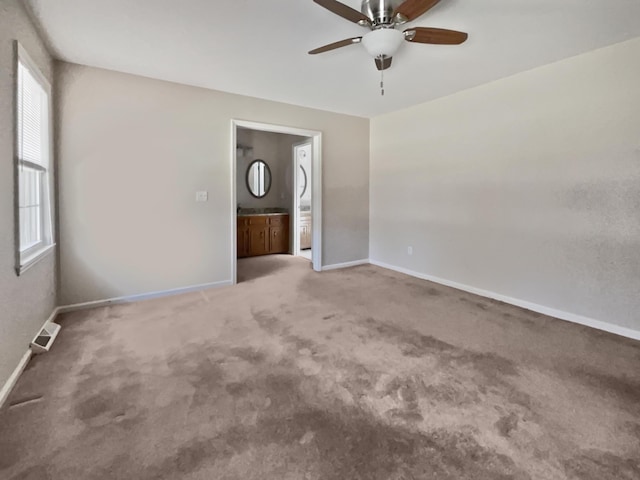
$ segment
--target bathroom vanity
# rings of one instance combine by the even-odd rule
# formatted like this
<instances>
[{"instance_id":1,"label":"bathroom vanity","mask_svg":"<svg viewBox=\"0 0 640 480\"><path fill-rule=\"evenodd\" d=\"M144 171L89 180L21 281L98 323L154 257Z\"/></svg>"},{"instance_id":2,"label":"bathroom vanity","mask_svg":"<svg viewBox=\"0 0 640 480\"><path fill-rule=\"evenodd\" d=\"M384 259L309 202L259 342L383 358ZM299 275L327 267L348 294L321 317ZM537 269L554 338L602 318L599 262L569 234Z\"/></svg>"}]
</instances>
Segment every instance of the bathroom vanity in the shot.
<instances>
[{"instance_id":1,"label":"bathroom vanity","mask_svg":"<svg viewBox=\"0 0 640 480\"><path fill-rule=\"evenodd\" d=\"M271 254L284 254L289 253L289 214L275 209L245 209L238 212L237 221L237 258Z\"/></svg>"},{"instance_id":2,"label":"bathroom vanity","mask_svg":"<svg viewBox=\"0 0 640 480\"><path fill-rule=\"evenodd\" d=\"M312 234L311 211L301 211L300 214L299 224L300 246L300 250L310 249L312 245Z\"/></svg>"}]
</instances>

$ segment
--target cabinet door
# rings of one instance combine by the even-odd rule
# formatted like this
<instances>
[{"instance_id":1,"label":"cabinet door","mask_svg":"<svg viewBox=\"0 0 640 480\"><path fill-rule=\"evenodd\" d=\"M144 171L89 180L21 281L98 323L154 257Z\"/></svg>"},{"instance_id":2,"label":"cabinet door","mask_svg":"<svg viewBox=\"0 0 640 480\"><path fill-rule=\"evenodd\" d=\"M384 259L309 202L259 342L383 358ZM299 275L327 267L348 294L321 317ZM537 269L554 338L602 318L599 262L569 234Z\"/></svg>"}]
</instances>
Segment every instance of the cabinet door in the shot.
<instances>
[{"instance_id":1,"label":"cabinet door","mask_svg":"<svg viewBox=\"0 0 640 480\"><path fill-rule=\"evenodd\" d=\"M259 255L263 255L269 253L269 228L251 228L249 232L250 232L249 244L249 256Z\"/></svg>"},{"instance_id":2,"label":"cabinet door","mask_svg":"<svg viewBox=\"0 0 640 480\"><path fill-rule=\"evenodd\" d=\"M270 253L287 253L288 249L288 240L285 235L284 228L281 226L275 226L270 228Z\"/></svg>"},{"instance_id":3,"label":"cabinet door","mask_svg":"<svg viewBox=\"0 0 640 480\"><path fill-rule=\"evenodd\" d=\"M237 256L240 258L249 256L250 235L248 227L240 227L237 231Z\"/></svg>"},{"instance_id":4,"label":"cabinet door","mask_svg":"<svg viewBox=\"0 0 640 480\"><path fill-rule=\"evenodd\" d=\"M310 216L306 215L301 217L300 230L300 249L306 249L311 248L312 235L311 234L311 220Z\"/></svg>"}]
</instances>

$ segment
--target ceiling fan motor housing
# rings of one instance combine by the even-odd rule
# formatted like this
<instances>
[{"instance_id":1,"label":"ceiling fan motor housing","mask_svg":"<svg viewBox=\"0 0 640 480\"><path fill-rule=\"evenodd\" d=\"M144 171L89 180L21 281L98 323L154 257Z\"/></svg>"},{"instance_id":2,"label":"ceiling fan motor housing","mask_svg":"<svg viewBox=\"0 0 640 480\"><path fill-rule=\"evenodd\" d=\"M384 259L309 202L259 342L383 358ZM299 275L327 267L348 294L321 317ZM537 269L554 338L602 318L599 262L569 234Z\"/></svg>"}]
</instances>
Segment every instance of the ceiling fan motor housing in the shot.
<instances>
[{"instance_id":1,"label":"ceiling fan motor housing","mask_svg":"<svg viewBox=\"0 0 640 480\"><path fill-rule=\"evenodd\" d=\"M380 25L387 25L393 23L393 13L395 9L403 3L403 0L362 0L361 12L372 20L372 24L375 26Z\"/></svg>"},{"instance_id":2,"label":"ceiling fan motor housing","mask_svg":"<svg viewBox=\"0 0 640 480\"><path fill-rule=\"evenodd\" d=\"M439 3L439 0L362 0L360 12L337 0L312 0L316 3L337 15L351 22L367 27L370 31L364 35L343 40L309 51L313 55L337 49L358 43L362 43L367 52L375 59L378 70L383 71L391 67L392 58L405 41L422 44L449 45L458 45L467 41L468 33L438 28L414 27L402 31L396 28L405 23L413 21Z\"/></svg>"}]
</instances>

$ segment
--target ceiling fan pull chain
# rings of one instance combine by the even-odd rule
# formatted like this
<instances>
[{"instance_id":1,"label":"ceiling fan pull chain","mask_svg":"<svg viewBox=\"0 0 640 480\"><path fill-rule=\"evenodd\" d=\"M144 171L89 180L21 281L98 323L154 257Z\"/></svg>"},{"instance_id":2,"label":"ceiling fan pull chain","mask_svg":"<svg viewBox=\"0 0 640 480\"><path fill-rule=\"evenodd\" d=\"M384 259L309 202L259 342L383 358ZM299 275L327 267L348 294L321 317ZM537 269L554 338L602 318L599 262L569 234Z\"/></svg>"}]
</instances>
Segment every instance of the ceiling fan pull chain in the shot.
<instances>
[{"instance_id":1,"label":"ceiling fan pull chain","mask_svg":"<svg viewBox=\"0 0 640 480\"><path fill-rule=\"evenodd\" d=\"M381 74L381 79L380 84L381 92L381 96L384 96L384 69L382 69L380 70ZM384 60L384 56L381 55L379 58L380 64L382 67Z\"/></svg>"}]
</instances>

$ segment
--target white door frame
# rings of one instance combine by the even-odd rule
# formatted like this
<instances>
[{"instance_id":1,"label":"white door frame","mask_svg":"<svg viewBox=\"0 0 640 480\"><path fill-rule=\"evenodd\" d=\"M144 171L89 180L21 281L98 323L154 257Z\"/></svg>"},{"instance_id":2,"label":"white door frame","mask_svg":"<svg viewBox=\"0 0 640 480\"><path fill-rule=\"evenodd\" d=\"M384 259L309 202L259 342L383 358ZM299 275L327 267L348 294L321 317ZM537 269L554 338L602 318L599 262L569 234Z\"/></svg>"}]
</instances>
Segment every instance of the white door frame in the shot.
<instances>
[{"instance_id":1,"label":"white door frame","mask_svg":"<svg viewBox=\"0 0 640 480\"><path fill-rule=\"evenodd\" d=\"M231 119L231 183L231 277L233 284L237 284L237 193L236 189L237 161L237 128L239 127L268 132L287 134L300 136L311 137L312 149L312 207L312 264L314 270L320 272L322 268L322 132L285 126L234 119ZM292 190L295 198L297 190ZM297 186L297 180L293 186Z\"/></svg>"},{"instance_id":2,"label":"white door frame","mask_svg":"<svg viewBox=\"0 0 640 480\"><path fill-rule=\"evenodd\" d=\"M311 145L312 149L312 166L313 164L313 142L311 138L302 142L297 143L292 146L293 172L293 180L292 182L294 195L293 196L293 210L294 210L292 226L293 232L293 255L300 256L300 232L299 228L300 222L300 198L297 192L299 191L298 178L298 170L300 166L300 162L296 154L298 148L307 145ZM312 179L312 184L307 186L309 189L313 183L313 168L311 173ZM313 206L313 188L311 191L312 203ZM312 236L312 258L314 245ZM312 220L313 218L313 207L312 209Z\"/></svg>"}]
</instances>

